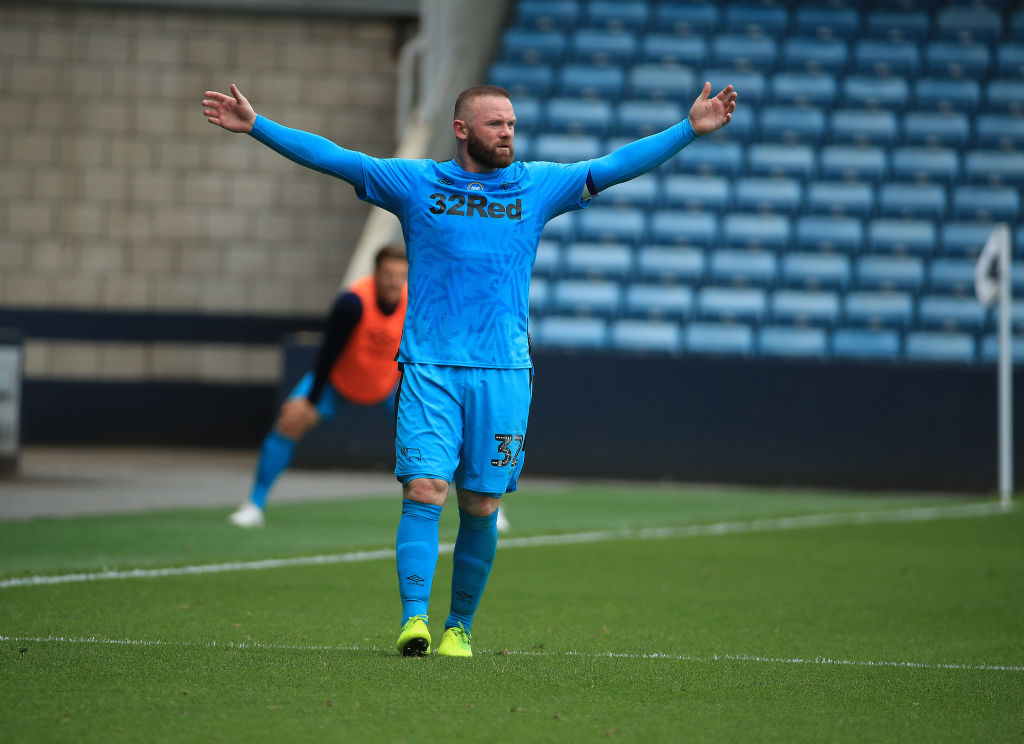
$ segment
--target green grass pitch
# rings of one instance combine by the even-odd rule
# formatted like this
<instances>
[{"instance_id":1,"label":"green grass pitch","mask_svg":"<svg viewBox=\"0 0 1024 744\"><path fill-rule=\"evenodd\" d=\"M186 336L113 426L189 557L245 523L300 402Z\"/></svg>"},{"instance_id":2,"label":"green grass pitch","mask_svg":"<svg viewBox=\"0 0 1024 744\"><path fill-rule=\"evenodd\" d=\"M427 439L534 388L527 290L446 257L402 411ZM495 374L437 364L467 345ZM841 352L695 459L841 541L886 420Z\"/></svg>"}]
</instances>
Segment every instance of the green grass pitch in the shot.
<instances>
[{"instance_id":1,"label":"green grass pitch","mask_svg":"<svg viewBox=\"0 0 1024 744\"><path fill-rule=\"evenodd\" d=\"M12 585L11 578L177 567L386 550L393 544L398 498L271 505L266 530L246 532L227 526L225 509L180 510L131 515L0 523L0 593L0 742L491 742L953 742L1024 741L1024 517L1021 512L969 514L956 509L983 502L958 498L623 484L579 485L518 493L508 499L513 538L603 531L586 541L502 545L474 626L474 659L400 658L392 648L400 621L393 558L243 570L84 581L46 585ZM450 556L442 554L434 584L431 629L437 641L447 609ZM442 518L442 541L453 541L457 522L453 503ZM732 527L649 531L643 529L724 524ZM819 514L839 515L826 520L780 520ZM874 514L870 521L840 515Z\"/></svg>"}]
</instances>

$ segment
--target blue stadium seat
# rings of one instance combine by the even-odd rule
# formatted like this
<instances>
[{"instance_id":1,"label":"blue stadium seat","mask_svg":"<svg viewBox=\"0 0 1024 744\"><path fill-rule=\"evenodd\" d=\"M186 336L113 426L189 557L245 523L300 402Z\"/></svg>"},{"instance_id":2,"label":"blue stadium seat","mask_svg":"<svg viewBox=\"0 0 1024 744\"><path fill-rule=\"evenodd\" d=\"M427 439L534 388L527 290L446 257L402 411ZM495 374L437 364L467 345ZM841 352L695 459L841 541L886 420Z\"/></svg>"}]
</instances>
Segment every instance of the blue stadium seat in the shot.
<instances>
[{"instance_id":1,"label":"blue stadium seat","mask_svg":"<svg viewBox=\"0 0 1024 744\"><path fill-rule=\"evenodd\" d=\"M976 141L979 146L997 147L1009 150L1024 148L1024 117L1010 117L1000 114L984 114L977 117L976 122Z\"/></svg>"},{"instance_id":2,"label":"blue stadium seat","mask_svg":"<svg viewBox=\"0 0 1024 744\"><path fill-rule=\"evenodd\" d=\"M565 56L568 45L567 37L563 33L520 29L508 29L502 35L499 59L505 62L519 62L535 65L555 65L561 62Z\"/></svg>"},{"instance_id":3,"label":"blue stadium seat","mask_svg":"<svg viewBox=\"0 0 1024 744\"><path fill-rule=\"evenodd\" d=\"M707 213L697 213L674 210L658 210L652 213L650 225L650 239L652 243L662 245L675 245L693 247L710 247L716 242L718 234L718 224L715 216Z\"/></svg>"},{"instance_id":4,"label":"blue stadium seat","mask_svg":"<svg viewBox=\"0 0 1024 744\"><path fill-rule=\"evenodd\" d=\"M925 11L881 10L875 10L868 13L866 17L866 31L869 36L897 40L904 40L918 41L928 37L931 25L929 14Z\"/></svg>"},{"instance_id":5,"label":"blue stadium seat","mask_svg":"<svg viewBox=\"0 0 1024 744\"><path fill-rule=\"evenodd\" d=\"M1024 44L1014 44L1006 43L997 47L996 54L996 59L995 74L999 76L1008 77L1024 78Z\"/></svg>"},{"instance_id":6,"label":"blue stadium seat","mask_svg":"<svg viewBox=\"0 0 1024 744\"><path fill-rule=\"evenodd\" d=\"M801 207L802 191L800 182L794 179L778 178L746 178L737 180L734 198L736 209L764 213L778 213L793 214Z\"/></svg>"},{"instance_id":7,"label":"blue stadium seat","mask_svg":"<svg viewBox=\"0 0 1024 744\"><path fill-rule=\"evenodd\" d=\"M821 38L837 38L844 39L853 37L857 33L860 23L860 19L857 9L850 7L840 7L805 6L796 8L795 27L796 32L802 35L817 36Z\"/></svg>"},{"instance_id":8,"label":"blue stadium seat","mask_svg":"<svg viewBox=\"0 0 1024 744\"><path fill-rule=\"evenodd\" d=\"M906 80L900 77L872 77L852 75L845 78L843 85L842 105L850 108L887 109L903 110L907 107L909 99L909 87Z\"/></svg>"},{"instance_id":9,"label":"blue stadium seat","mask_svg":"<svg viewBox=\"0 0 1024 744\"><path fill-rule=\"evenodd\" d=\"M789 25L789 16L786 8L778 5L762 5L741 3L727 5L723 28L728 31L741 33L753 38L758 38L767 35L777 35L783 33Z\"/></svg>"},{"instance_id":10,"label":"blue stadium seat","mask_svg":"<svg viewBox=\"0 0 1024 744\"><path fill-rule=\"evenodd\" d=\"M653 209L661 197L661 186L660 179L656 173L648 173L636 178L615 185L600 193L600 198L595 201L593 205L603 207L609 205L624 207L638 207L648 209Z\"/></svg>"},{"instance_id":11,"label":"blue stadium seat","mask_svg":"<svg viewBox=\"0 0 1024 744\"><path fill-rule=\"evenodd\" d=\"M562 259L562 250L559 242L554 240L546 239L539 240L537 254L533 270L535 276L551 277L557 275L561 269Z\"/></svg>"},{"instance_id":12,"label":"blue stadium seat","mask_svg":"<svg viewBox=\"0 0 1024 744\"><path fill-rule=\"evenodd\" d=\"M677 102L696 96L697 84L693 72L687 68L648 63L633 66L628 74L628 93L633 98Z\"/></svg>"},{"instance_id":13,"label":"blue stadium seat","mask_svg":"<svg viewBox=\"0 0 1024 744\"><path fill-rule=\"evenodd\" d=\"M1022 8L1013 13L1011 17L1011 27L1010 32L1011 38L1019 41L1024 39L1024 8Z\"/></svg>"},{"instance_id":14,"label":"blue stadium seat","mask_svg":"<svg viewBox=\"0 0 1024 744\"><path fill-rule=\"evenodd\" d=\"M770 314L772 322L777 323L803 325L818 325L833 326L838 322L840 311L839 294L831 291L810 291L783 289L773 292L770 301Z\"/></svg>"},{"instance_id":15,"label":"blue stadium seat","mask_svg":"<svg viewBox=\"0 0 1024 744\"><path fill-rule=\"evenodd\" d=\"M568 54L571 61L599 65L627 65L632 63L638 49L637 38L635 34L594 29L580 29L570 33Z\"/></svg>"},{"instance_id":16,"label":"blue stadium seat","mask_svg":"<svg viewBox=\"0 0 1024 744\"><path fill-rule=\"evenodd\" d=\"M952 111L971 112L977 108L981 99L981 90L978 81L965 79L933 78L918 78L914 84L914 106L918 109L928 109L948 112Z\"/></svg>"},{"instance_id":17,"label":"blue stadium seat","mask_svg":"<svg viewBox=\"0 0 1024 744\"><path fill-rule=\"evenodd\" d=\"M928 285L931 291L938 293L951 293L962 294L973 293L975 282L975 261L963 259L935 258L931 261L928 270ZM948 223L943 225L944 231Z\"/></svg>"},{"instance_id":18,"label":"blue stadium seat","mask_svg":"<svg viewBox=\"0 0 1024 744\"><path fill-rule=\"evenodd\" d=\"M675 33L681 36L702 35L715 31L720 21L720 14L718 8L712 4L680 3L656 3L654 27Z\"/></svg>"},{"instance_id":19,"label":"blue stadium seat","mask_svg":"<svg viewBox=\"0 0 1024 744\"><path fill-rule=\"evenodd\" d=\"M630 275L633 262L632 252L629 246L624 244L598 244L578 242L569 245L565 251L564 269L567 276L573 277L598 278L624 280Z\"/></svg>"},{"instance_id":20,"label":"blue stadium seat","mask_svg":"<svg viewBox=\"0 0 1024 744\"><path fill-rule=\"evenodd\" d=\"M757 70L764 71L774 68L779 53L775 39L767 37L754 37L736 34L726 34L713 38L711 48L711 60L716 67L734 68L741 70Z\"/></svg>"},{"instance_id":21,"label":"blue stadium seat","mask_svg":"<svg viewBox=\"0 0 1024 744\"><path fill-rule=\"evenodd\" d=\"M814 150L808 145L753 144L748 150L749 168L751 174L779 177L793 177L806 179L814 176L815 162Z\"/></svg>"},{"instance_id":22,"label":"blue stadium seat","mask_svg":"<svg viewBox=\"0 0 1024 744\"><path fill-rule=\"evenodd\" d=\"M758 331L758 349L761 354L769 356L788 357L802 357L823 358L827 352L827 335L825 330L820 328L793 327L789 326L765 326Z\"/></svg>"},{"instance_id":23,"label":"blue stadium seat","mask_svg":"<svg viewBox=\"0 0 1024 744\"><path fill-rule=\"evenodd\" d=\"M886 183L881 186L879 193L879 210L882 215L896 217L942 219L947 212L947 198L946 189L943 185L932 183Z\"/></svg>"},{"instance_id":24,"label":"blue stadium seat","mask_svg":"<svg viewBox=\"0 0 1024 744\"><path fill-rule=\"evenodd\" d=\"M645 247L640 250L637 265L637 273L640 278L651 281L699 283L703 277L705 269L705 258L703 250L689 248L669 248Z\"/></svg>"},{"instance_id":25,"label":"blue stadium seat","mask_svg":"<svg viewBox=\"0 0 1024 744\"><path fill-rule=\"evenodd\" d=\"M546 311L550 302L551 289L550 282L543 278L534 277L531 281L529 291L529 310L531 314L536 313L542 313Z\"/></svg>"},{"instance_id":26,"label":"blue stadium seat","mask_svg":"<svg viewBox=\"0 0 1024 744\"><path fill-rule=\"evenodd\" d=\"M895 179L952 184L959 176L959 159L955 150L946 148L903 147L893 149L891 158L892 162L892 174Z\"/></svg>"},{"instance_id":27,"label":"blue stadium seat","mask_svg":"<svg viewBox=\"0 0 1024 744\"><path fill-rule=\"evenodd\" d=\"M673 101L652 101L631 100L622 102L618 105L616 130L620 135L633 136L644 136L664 130L682 121L685 114L680 104Z\"/></svg>"},{"instance_id":28,"label":"blue stadium seat","mask_svg":"<svg viewBox=\"0 0 1024 744\"><path fill-rule=\"evenodd\" d=\"M710 81L712 88L711 95L715 95L728 85L732 84L737 92L742 91L743 100L747 105L758 104L766 97L766 82L765 75L759 72L717 67L702 70L701 81Z\"/></svg>"},{"instance_id":29,"label":"blue stadium seat","mask_svg":"<svg viewBox=\"0 0 1024 744\"><path fill-rule=\"evenodd\" d=\"M737 142L720 142L710 141L701 143L700 147L687 147L671 160L677 172L695 173L713 176L736 176L741 170L744 164L743 147Z\"/></svg>"},{"instance_id":30,"label":"blue stadium seat","mask_svg":"<svg viewBox=\"0 0 1024 744\"><path fill-rule=\"evenodd\" d=\"M612 106L606 101L571 98L552 98L546 105L546 120L549 132L568 134L589 134L601 136L607 133L613 119Z\"/></svg>"},{"instance_id":31,"label":"blue stadium seat","mask_svg":"<svg viewBox=\"0 0 1024 744\"><path fill-rule=\"evenodd\" d=\"M731 188L729 179L719 177L707 176L672 175L664 177L662 193L664 204L668 207L721 212L728 207L731 201Z\"/></svg>"},{"instance_id":32,"label":"blue stadium seat","mask_svg":"<svg viewBox=\"0 0 1024 744\"><path fill-rule=\"evenodd\" d=\"M783 41L782 56L782 64L786 69L814 73L841 73L847 66L849 54L847 42L839 39L823 39L811 37L789 37Z\"/></svg>"},{"instance_id":33,"label":"blue stadium seat","mask_svg":"<svg viewBox=\"0 0 1024 744\"><path fill-rule=\"evenodd\" d=\"M933 254L937 242L935 224L929 220L894 219L882 218L868 221L868 251L875 252L909 254L925 256Z\"/></svg>"},{"instance_id":34,"label":"blue stadium seat","mask_svg":"<svg viewBox=\"0 0 1024 744\"><path fill-rule=\"evenodd\" d=\"M836 251L850 253L858 252L863 242L863 224L860 218L806 215L798 218L796 230L797 245L802 250L811 250L832 252Z\"/></svg>"},{"instance_id":35,"label":"blue stadium seat","mask_svg":"<svg viewBox=\"0 0 1024 744\"><path fill-rule=\"evenodd\" d=\"M868 217L874 209L875 195L874 187L868 182L814 181L808 184L806 203L806 209L813 213L826 213L838 216Z\"/></svg>"},{"instance_id":36,"label":"blue stadium seat","mask_svg":"<svg viewBox=\"0 0 1024 744\"><path fill-rule=\"evenodd\" d=\"M1020 197L1019 190L1007 187L969 186L958 186L953 189L953 213L956 218L981 221L996 220L1015 221L1020 213Z\"/></svg>"},{"instance_id":37,"label":"blue stadium seat","mask_svg":"<svg viewBox=\"0 0 1024 744\"><path fill-rule=\"evenodd\" d=\"M506 62L493 65L489 75L489 83L508 89L513 97L526 97L531 96L544 97L549 96L553 88L554 73L551 67L540 65L529 65L522 63L510 63Z\"/></svg>"},{"instance_id":38,"label":"blue stadium seat","mask_svg":"<svg viewBox=\"0 0 1024 744\"><path fill-rule=\"evenodd\" d=\"M999 353L999 340L997 334L990 334L982 337L980 353L981 361L991 363L997 361ZM1014 362L1019 364L1024 361L1024 336L1014 335L1011 340L1011 356Z\"/></svg>"},{"instance_id":39,"label":"blue stadium seat","mask_svg":"<svg viewBox=\"0 0 1024 744\"><path fill-rule=\"evenodd\" d=\"M637 244L644 239L646 232L646 214L643 210L626 208L606 208L602 209L586 209L579 215L577 226L577 236L583 241Z\"/></svg>"},{"instance_id":40,"label":"blue stadium seat","mask_svg":"<svg viewBox=\"0 0 1024 744\"><path fill-rule=\"evenodd\" d=\"M939 12L936 19L936 34L941 38L977 42L983 44L988 44L1000 38L1002 34L1002 19L998 13L982 6L953 6Z\"/></svg>"},{"instance_id":41,"label":"blue stadium seat","mask_svg":"<svg viewBox=\"0 0 1024 744\"><path fill-rule=\"evenodd\" d=\"M774 253L762 251L720 249L710 253L710 281L721 284L756 285L769 285L774 282L777 272L777 261Z\"/></svg>"},{"instance_id":42,"label":"blue stadium seat","mask_svg":"<svg viewBox=\"0 0 1024 744\"><path fill-rule=\"evenodd\" d=\"M570 28L576 25L580 15L580 4L574 0L521 0L517 4L514 19L516 25L521 27L547 31L552 31Z\"/></svg>"},{"instance_id":43,"label":"blue stadium seat","mask_svg":"<svg viewBox=\"0 0 1024 744\"><path fill-rule=\"evenodd\" d=\"M638 31L643 29L647 26L650 16L650 6L643 0L591 0L586 6L584 22L588 27L605 29L615 31Z\"/></svg>"},{"instance_id":44,"label":"blue stadium seat","mask_svg":"<svg viewBox=\"0 0 1024 744\"><path fill-rule=\"evenodd\" d=\"M935 41L927 44L925 50L926 69L929 74L959 78L984 78L991 64L990 53L986 45L944 41Z\"/></svg>"},{"instance_id":45,"label":"blue stadium seat","mask_svg":"<svg viewBox=\"0 0 1024 744\"><path fill-rule=\"evenodd\" d=\"M771 100L777 104L794 104L800 106L817 106L828 108L832 106L837 96L837 87L835 78L827 74L819 74L808 72L785 72L775 74L771 80Z\"/></svg>"},{"instance_id":46,"label":"blue stadium seat","mask_svg":"<svg viewBox=\"0 0 1024 744\"><path fill-rule=\"evenodd\" d=\"M724 127L711 134L704 136L709 141L731 141L746 142L757 130L756 126L757 106L739 106L733 114L731 121Z\"/></svg>"},{"instance_id":47,"label":"blue stadium seat","mask_svg":"<svg viewBox=\"0 0 1024 744\"><path fill-rule=\"evenodd\" d=\"M900 290L919 291L924 283L924 263L921 258L915 257L880 255L864 255L856 260L855 270L858 288L866 290Z\"/></svg>"},{"instance_id":48,"label":"blue stadium seat","mask_svg":"<svg viewBox=\"0 0 1024 744\"><path fill-rule=\"evenodd\" d=\"M838 143L852 143L866 145L891 145L897 137L897 119L892 111L870 111L859 109L836 109L832 114L831 129L832 140Z\"/></svg>"},{"instance_id":49,"label":"blue stadium seat","mask_svg":"<svg viewBox=\"0 0 1024 744\"><path fill-rule=\"evenodd\" d=\"M666 319L684 320L690 317L693 307L693 290L688 286L675 286L660 284L650 284L632 283L626 289L624 312L632 317L644 317L654 319Z\"/></svg>"},{"instance_id":50,"label":"blue stadium seat","mask_svg":"<svg viewBox=\"0 0 1024 744\"><path fill-rule=\"evenodd\" d=\"M916 43L904 41L886 41L874 39L864 39L856 42L854 50L855 65L857 72L870 73L878 76L903 75L913 76L917 73L920 63L920 54Z\"/></svg>"},{"instance_id":51,"label":"blue stadium seat","mask_svg":"<svg viewBox=\"0 0 1024 744\"><path fill-rule=\"evenodd\" d=\"M678 324L670 322L625 319L613 322L611 330L611 342L614 349L621 352L666 353L675 354L681 350L681 332Z\"/></svg>"},{"instance_id":52,"label":"blue stadium seat","mask_svg":"<svg viewBox=\"0 0 1024 744\"><path fill-rule=\"evenodd\" d=\"M975 259L988 239L992 232L994 225L990 223L978 222L963 222L945 221L941 227L941 250L944 256L962 256Z\"/></svg>"},{"instance_id":53,"label":"blue stadium seat","mask_svg":"<svg viewBox=\"0 0 1024 744\"><path fill-rule=\"evenodd\" d=\"M687 352L705 354L742 355L750 355L753 351L753 329L746 325L715 323L689 323L683 330L684 347Z\"/></svg>"},{"instance_id":54,"label":"blue stadium seat","mask_svg":"<svg viewBox=\"0 0 1024 744\"><path fill-rule=\"evenodd\" d=\"M945 295L931 295L920 298L918 311L920 325L925 328L935 328L951 331L956 330L974 332L981 331L986 322L987 310L975 297L957 297Z\"/></svg>"},{"instance_id":55,"label":"blue stadium seat","mask_svg":"<svg viewBox=\"0 0 1024 744\"><path fill-rule=\"evenodd\" d=\"M697 36L679 36L674 34L654 33L649 33L641 37L641 46L639 55L641 62L668 65L680 65L703 66L708 62L708 45L704 38Z\"/></svg>"},{"instance_id":56,"label":"blue stadium seat","mask_svg":"<svg viewBox=\"0 0 1024 744\"><path fill-rule=\"evenodd\" d=\"M555 283L552 299L553 309L559 313L607 317L617 315L621 305L621 291L618 283L609 281L595 281L566 279Z\"/></svg>"},{"instance_id":57,"label":"blue stadium seat","mask_svg":"<svg viewBox=\"0 0 1024 744\"><path fill-rule=\"evenodd\" d=\"M523 135L536 132L544 125L542 114L542 104L538 99L527 97L519 97L513 96L512 100L516 117L515 134L515 143L516 155L519 156L520 146L520 139Z\"/></svg>"},{"instance_id":58,"label":"blue stadium seat","mask_svg":"<svg viewBox=\"0 0 1024 744\"><path fill-rule=\"evenodd\" d=\"M535 341L539 346L599 350L607 347L608 341L607 323L604 319L571 317L548 316L539 320Z\"/></svg>"},{"instance_id":59,"label":"blue stadium seat","mask_svg":"<svg viewBox=\"0 0 1024 744\"><path fill-rule=\"evenodd\" d=\"M560 67L557 76L556 88L558 95L582 98L595 98L605 100L614 100L619 98L624 90L625 74L620 67L614 66L596 67L592 65L566 64Z\"/></svg>"},{"instance_id":60,"label":"blue stadium seat","mask_svg":"<svg viewBox=\"0 0 1024 744\"><path fill-rule=\"evenodd\" d=\"M763 215L743 213L729 213L723 219L723 244L734 247L780 249L787 247L792 237L790 218L778 215Z\"/></svg>"},{"instance_id":61,"label":"blue stadium seat","mask_svg":"<svg viewBox=\"0 0 1024 744\"><path fill-rule=\"evenodd\" d=\"M1024 152L1007 152L995 150L973 150L966 152L964 160L964 171L966 180L976 183L988 183L995 186L1004 185L1024 185Z\"/></svg>"},{"instance_id":62,"label":"blue stadium seat","mask_svg":"<svg viewBox=\"0 0 1024 744\"><path fill-rule=\"evenodd\" d=\"M931 146L954 146L961 147L967 143L969 136L968 118L965 114L958 112L943 113L933 112L908 112L904 117L903 135L906 144L921 144Z\"/></svg>"},{"instance_id":63,"label":"blue stadium seat","mask_svg":"<svg viewBox=\"0 0 1024 744\"><path fill-rule=\"evenodd\" d=\"M832 178L853 181L860 180L874 182L884 179L888 171L888 158L885 150L881 147L834 145L822 148L820 156L821 164L821 175L826 178Z\"/></svg>"},{"instance_id":64,"label":"blue stadium seat","mask_svg":"<svg viewBox=\"0 0 1024 744\"><path fill-rule=\"evenodd\" d=\"M1006 111L1016 116L1024 115L1024 81L1013 79L993 79L986 85L986 102L992 110L1001 112Z\"/></svg>"},{"instance_id":65,"label":"blue stadium seat","mask_svg":"<svg viewBox=\"0 0 1024 744\"><path fill-rule=\"evenodd\" d=\"M889 330L849 329L838 329L833 333L832 344L833 355L838 358L849 359L861 358L874 360L883 359L893 360L899 357L900 351L900 338L897 332Z\"/></svg>"},{"instance_id":66,"label":"blue stadium seat","mask_svg":"<svg viewBox=\"0 0 1024 744\"><path fill-rule=\"evenodd\" d=\"M913 297L907 292L866 292L856 291L847 293L844 298L844 315L847 323L853 326L908 328L913 322Z\"/></svg>"},{"instance_id":67,"label":"blue stadium seat","mask_svg":"<svg viewBox=\"0 0 1024 744\"><path fill-rule=\"evenodd\" d=\"M975 360L976 346L973 335L958 333L946 333L922 331L907 333L905 355L908 360L926 362L970 363Z\"/></svg>"},{"instance_id":68,"label":"blue stadium seat","mask_svg":"<svg viewBox=\"0 0 1024 744\"><path fill-rule=\"evenodd\" d=\"M697 313L702 320L759 322L764 318L767 306L765 290L754 288L705 287L697 291L696 303Z\"/></svg>"},{"instance_id":69,"label":"blue stadium seat","mask_svg":"<svg viewBox=\"0 0 1024 744\"><path fill-rule=\"evenodd\" d=\"M534 158L539 161L570 163L593 159L604 155L600 141L596 136L559 134L541 134L536 137L532 144L532 153Z\"/></svg>"},{"instance_id":70,"label":"blue stadium seat","mask_svg":"<svg viewBox=\"0 0 1024 744\"><path fill-rule=\"evenodd\" d=\"M813 289L823 288L836 289L845 289L850 283L851 272L849 256L824 253L787 253L782 256L781 267L781 277L786 286Z\"/></svg>"},{"instance_id":71,"label":"blue stadium seat","mask_svg":"<svg viewBox=\"0 0 1024 744\"><path fill-rule=\"evenodd\" d=\"M760 138L767 141L778 141L794 144L812 145L819 144L824 134L826 123L825 112L819 107L802 107L795 109L791 106L766 106L761 109L759 124L757 131Z\"/></svg>"},{"instance_id":72,"label":"blue stadium seat","mask_svg":"<svg viewBox=\"0 0 1024 744\"><path fill-rule=\"evenodd\" d=\"M569 212L558 216L548 221L542 231L542 239L558 243L564 243L575 238L576 228L576 221L579 216L577 212Z\"/></svg>"}]
</instances>

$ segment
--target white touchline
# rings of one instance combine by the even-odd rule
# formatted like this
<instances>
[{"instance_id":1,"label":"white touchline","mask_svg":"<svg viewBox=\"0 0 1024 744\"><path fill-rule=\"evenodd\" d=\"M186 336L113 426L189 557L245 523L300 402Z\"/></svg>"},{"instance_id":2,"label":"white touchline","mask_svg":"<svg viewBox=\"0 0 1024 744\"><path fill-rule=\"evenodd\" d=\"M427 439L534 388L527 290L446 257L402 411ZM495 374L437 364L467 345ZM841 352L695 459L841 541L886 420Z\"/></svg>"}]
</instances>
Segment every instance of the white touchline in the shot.
<instances>
[{"instance_id":1,"label":"white touchline","mask_svg":"<svg viewBox=\"0 0 1024 744\"><path fill-rule=\"evenodd\" d=\"M913 669L1024 672L1024 665L947 663L943 662L933 663L906 661L831 659L823 656L800 658L785 658L743 654L714 653L707 655L675 654L655 652L651 653L638 653L555 651L478 650L477 655L564 657L682 661L699 663L729 661L774 664L909 668ZM212 648L239 650L350 652L371 652L394 653L390 648L386 649L376 646L353 646L261 643L256 641L243 642L223 641L183 642L152 640L52 636L40 637L8 636L0 635L0 642L31 643L84 644L118 646L151 646Z\"/></svg>"},{"instance_id":2,"label":"white touchline","mask_svg":"<svg viewBox=\"0 0 1024 744\"><path fill-rule=\"evenodd\" d=\"M499 548L504 549L603 542L633 539L649 540L781 531L847 525L932 521L942 519L986 516L1006 513L998 502L863 512L823 514L685 526L597 531L543 536L499 539ZM395 556L393 548L338 554L148 569L108 570L98 572L12 578L0 581L0 589L120 579L153 578L345 563L353 563L391 559ZM441 554L451 553L454 547L453 543L443 543L438 547Z\"/></svg>"}]
</instances>

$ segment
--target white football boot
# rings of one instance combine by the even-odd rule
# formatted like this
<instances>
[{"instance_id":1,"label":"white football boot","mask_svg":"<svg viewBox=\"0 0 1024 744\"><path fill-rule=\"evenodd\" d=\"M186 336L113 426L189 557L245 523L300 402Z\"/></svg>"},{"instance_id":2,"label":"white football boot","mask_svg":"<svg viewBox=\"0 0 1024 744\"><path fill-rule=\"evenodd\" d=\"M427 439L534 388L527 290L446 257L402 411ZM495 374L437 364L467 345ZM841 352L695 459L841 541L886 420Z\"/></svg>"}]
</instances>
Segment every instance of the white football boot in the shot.
<instances>
[{"instance_id":1,"label":"white football boot","mask_svg":"<svg viewBox=\"0 0 1024 744\"><path fill-rule=\"evenodd\" d=\"M230 523L236 526L244 528L252 528L263 527L265 523L264 514L263 510L251 502L246 502L230 515L228 519Z\"/></svg>"}]
</instances>

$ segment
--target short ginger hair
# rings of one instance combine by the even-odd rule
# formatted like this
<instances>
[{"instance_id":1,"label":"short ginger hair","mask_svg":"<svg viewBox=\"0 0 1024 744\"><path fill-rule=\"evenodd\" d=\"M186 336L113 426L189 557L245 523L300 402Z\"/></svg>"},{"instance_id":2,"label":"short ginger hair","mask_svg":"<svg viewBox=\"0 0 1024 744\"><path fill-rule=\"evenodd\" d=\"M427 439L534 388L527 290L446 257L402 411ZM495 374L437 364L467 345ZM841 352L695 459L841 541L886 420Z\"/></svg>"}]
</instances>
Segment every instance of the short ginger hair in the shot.
<instances>
[{"instance_id":1,"label":"short ginger hair","mask_svg":"<svg viewBox=\"0 0 1024 744\"><path fill-rule=\"evenodd\" d=\"M466 121L469 114L471 103L479 98L486 97L502 97L508 99L510 98L509 91L501 87L493 85L483 85L469 88L460 93L456 100L454 112L454 119L459 120Z\"/></svg>"}]
</instances>

